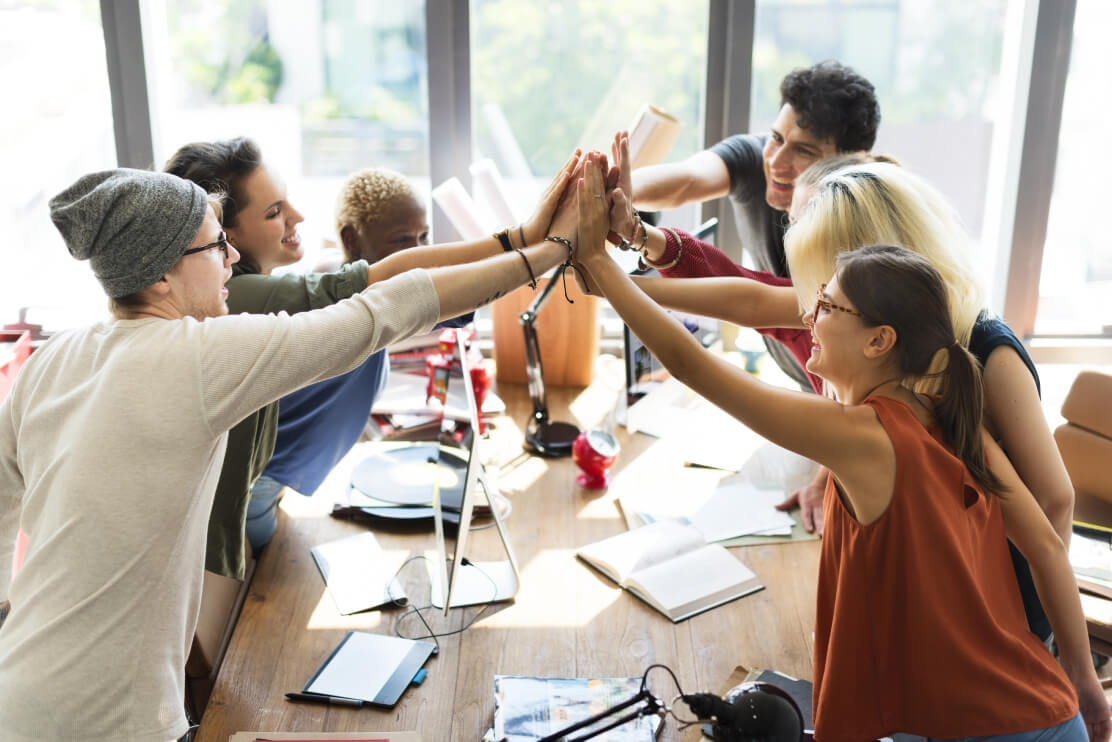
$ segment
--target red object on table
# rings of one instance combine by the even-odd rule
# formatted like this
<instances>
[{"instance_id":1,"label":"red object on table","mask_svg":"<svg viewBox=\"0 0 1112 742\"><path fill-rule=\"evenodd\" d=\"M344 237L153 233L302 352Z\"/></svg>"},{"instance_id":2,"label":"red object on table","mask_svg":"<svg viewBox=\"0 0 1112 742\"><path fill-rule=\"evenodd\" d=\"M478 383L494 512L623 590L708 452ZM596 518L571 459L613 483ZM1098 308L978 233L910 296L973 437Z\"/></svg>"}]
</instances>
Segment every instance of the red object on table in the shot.
<instances>
[{"instance_id":1,"label":"red object on table","mask_svg":"<svg viewBox=\"0 0 1112 742\"><path fill-rule=\"evenodd\" d=\"M574 442L572 448L572 459L583 472L576 479L577 484L587 489L606 489L610 482L609 470L615 462L620 449L618 442L611 434L601 430L589 430L581 433Z\"/></svg>"},{"instance_id":2,"label":"red object on table","mask_svg":"<svg viewBox=\"0 0 1112 742\"><path fill-rule=\"evenodd\" d=\"M447 392L450 375L453 367L459 368L459 363L454 356L456 345L456 332L461 330L451 328L443 330L438 339L440 353L429 356L426 360L426 368L428 376L426 399L438 398L443 406L447 404ZM481 353L476 347L472 346L467 350L472 384L479 420L479 434L484 433L486 426L482 418L481 409L491 385L491 380ZM469 339L473 338L475 333L471 332Z\"/></svg>"}]
</instances>

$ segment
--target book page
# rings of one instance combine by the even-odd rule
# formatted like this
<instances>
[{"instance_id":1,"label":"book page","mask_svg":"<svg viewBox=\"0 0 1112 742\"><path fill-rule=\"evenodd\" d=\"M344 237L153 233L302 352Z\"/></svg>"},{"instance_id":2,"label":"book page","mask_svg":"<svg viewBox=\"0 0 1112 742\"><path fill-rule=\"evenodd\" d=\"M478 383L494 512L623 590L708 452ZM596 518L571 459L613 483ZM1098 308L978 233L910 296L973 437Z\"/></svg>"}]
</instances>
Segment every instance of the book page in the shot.
<instances>
[{"instance_id":1,"label":"book page","mask_svg":"<svg viewBox=\"0 0 1112 742\"><path fill-rule=\"evenodd\" d=\"M693 525L702 532L707 542L723 541L739 536L762 533L766 535L774 535L786 528L789 536L794 521L787 513L776 510L775 505L783 501L785 496L782 489L759 489L736 475L720 482L716 492L690 518Z\"/></svg>"},{"instance_id":2,"label":"book page","mask_svg":"<svg viewBox=\"0 0 1112 742\"><path fill-rule=\"evenodd\" d=\"M628 578L629 588L674 621L757 589L761 586L755 574L720 545L713 544L639 571Z\"/></svg>"},{"instance_id":3,"label":"book page","mask_svg":"<svg viewBox=\"0 0 1112 742\"><path fill-rule=\"evenodd\" d=\"M647 525L581 548L577 551L577 555L595 566L620 584L624 584L629 575L648 566L669 560L676 556L705 545L705 541L701 533L687 522L679 520L666 520Z\"/></svg>"},{"instance_id":4,"label":"book page","mask_svg":"<svg viewBox=\"0 0 1112 742\"><path fill-rule=\"evenodd\" d=\"M396 551L388 553L382 549L373 533L367 532L318 545L310 551L342 616L368 610L393 602L403 605L409 604L403 587L395 576L407 557L408 553Z\"/></svg>"}]
</instances>

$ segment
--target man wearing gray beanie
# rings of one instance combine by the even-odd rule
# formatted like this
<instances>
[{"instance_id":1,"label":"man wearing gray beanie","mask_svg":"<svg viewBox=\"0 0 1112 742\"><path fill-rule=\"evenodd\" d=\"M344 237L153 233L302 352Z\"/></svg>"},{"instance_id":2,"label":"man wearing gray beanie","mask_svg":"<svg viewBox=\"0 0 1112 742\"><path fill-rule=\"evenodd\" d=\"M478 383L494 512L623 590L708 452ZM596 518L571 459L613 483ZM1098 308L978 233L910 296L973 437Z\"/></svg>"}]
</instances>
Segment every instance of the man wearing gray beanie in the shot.
<instances>
[{"instance_id":1,"label":"man wearing gray beanie","mask_svg":"<svg viewBox=\"0 0 1112 742\"><path fill-rule=\"evenodd\" d=\"M399 274L328 308L291 315L227 315L225 284L237 259L202 188L165 173L119 169L86 175L50 201L52 217L75 258L88 261L112 302L110 320L56 334L30 357L0 407L0 565L9 565L20 526L30 541L22 569L10 582L0 578L0 739L9 742L96 740L165 742L185 735L184 669L199 607L207 522L230 427L253 410L310 383L347 372L380 348L501 296L566 258L564 245L550 240L471 264ZM575 208L555 210L574 167L574 157L549 185L528 227L569 240L577 237Z\"/></svg>"}]
</instances>

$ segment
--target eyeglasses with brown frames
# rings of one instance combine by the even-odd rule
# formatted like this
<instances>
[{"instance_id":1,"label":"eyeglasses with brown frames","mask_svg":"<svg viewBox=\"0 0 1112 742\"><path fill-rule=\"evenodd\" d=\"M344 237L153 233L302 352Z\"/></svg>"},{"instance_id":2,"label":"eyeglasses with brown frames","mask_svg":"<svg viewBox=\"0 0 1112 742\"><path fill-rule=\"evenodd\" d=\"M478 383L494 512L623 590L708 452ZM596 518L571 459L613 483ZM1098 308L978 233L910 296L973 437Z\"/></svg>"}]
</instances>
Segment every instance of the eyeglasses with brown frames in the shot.
<instances>
[{"instance_id":1,"label":"eyeglasses with brown frames","mask_svg":"<svg viewBox=\"0 0 1112 742\"><path fill-rule=\"evenodd\" d=\"M205 251L214 248L218 248L222 251L225 260L229 258L228 240L225 232L221 231L219 239L215 241L196 248L188 249L182 253L183 257L188 255Z\"/></svg>"},{"instance_id":2,"label":"eyeglasses with brown frames","mask_svg":"<svg viewBox=\"0 0 1112 742\"><path fill-rule=\"evenodd\" d=\"M812 321L817 318L818 313L821 308L828 311L835 310L855 316L862 316L860 312L851 308L836 304L826 299L824 294L827 284L820 284L817 294L816 303L812 315Z\"/></svg>"}]
</instances>

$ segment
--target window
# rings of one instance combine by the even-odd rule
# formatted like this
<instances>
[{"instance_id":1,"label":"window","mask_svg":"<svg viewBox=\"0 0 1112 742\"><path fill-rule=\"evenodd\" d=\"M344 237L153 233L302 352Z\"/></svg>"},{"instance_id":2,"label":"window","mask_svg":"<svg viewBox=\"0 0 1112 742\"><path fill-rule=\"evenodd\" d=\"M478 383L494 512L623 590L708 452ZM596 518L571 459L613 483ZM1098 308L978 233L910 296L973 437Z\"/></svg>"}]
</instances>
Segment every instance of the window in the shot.
<instances>
[{"instance_id":1,"label":"window","mask_svg":"<svg viewBox=\"0 0 1112 742\"><path fill-rule=\"evenodd\" d=\"M1112 63L1112 52L1106 39L1112 26L1112 6L1102 0L1078 0L1074 22L1072 50L1063 106L1058 150L1043 257L1035 331L1039 335L1112 335L1112 307L1108 299L1112 294L1112 244L1098 217L1107 209L1106 176L1112 166L1112 152L1105 146L1107 122L1112 118L1112 104L1107 95L1107 71Z\"/></svg>"},{"instance_id":2,"label":"window","mask_svg":"<svg viewBox=\"0 0 1112 742\"><path fill-rule=\"evenodd\" d=\"M982 232L1000 65L1008 0L762 0L758 2L753 56L752 131L766 131L780 107L779 82L790 70L834 58L854 68L875 85L883 117L874 151L893 155L945 193L958 210L975 240Z\"/></svg>"},{"instance_id":3,"label":"window","mask_svg":"<svg viewBox=\"0 0 1112 742\"><path fill-rule=\"evenodd\" d=\"M608 152L613 132L631 127L643 104L653 104L679 119L684 127L666 159L676 160L702 149L708 3L647 0L600 3L583 0L557 0L541 4L525 0L471 0L472 117L477 157L490 157L506 179L541 178L546 182L577 145Z\"/></svg>"},{"instance_id":4,"label":"window","mask_svg":"<svg viewBox=\"0 0 1112 742\"><path fill-rule=\"evenodd\" d=\"M314 0L292 3L240 0L218 3L199 3L188 0L150 0L144 4L144 29L157 165L161 165L182 143L247 136L258 142L266 159L286 182L290 200L308 219L300 227L306 258L288 270L309 270L324 240L335 240L332 218L339 189L348 174L364 167L389 167L411 178L420 189L428 189L428 128L424 3L399 3L388 0Z\"/></svg>"},{"instance_id":5,"label":"window","mask_svg":"<svg viewBox=\"0 0 1112 742\"><path fill-rule=\"evenodd\" d=\"M31 307L27 320L53 328L86 322L88 318L107 314L107 302L87 263L72 258L49 216L48 201L83 173L116 167L110 96L98 3L97 2L9 2L0 9L0 79L7 108L0 124L0 159L6 166L5 184L0 210L8 234L0 242L0 324L17 321L19 307Z\"/></svg>"}]
</instances>

